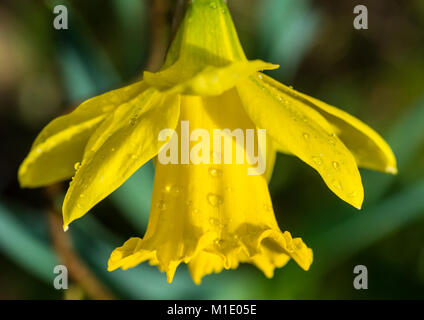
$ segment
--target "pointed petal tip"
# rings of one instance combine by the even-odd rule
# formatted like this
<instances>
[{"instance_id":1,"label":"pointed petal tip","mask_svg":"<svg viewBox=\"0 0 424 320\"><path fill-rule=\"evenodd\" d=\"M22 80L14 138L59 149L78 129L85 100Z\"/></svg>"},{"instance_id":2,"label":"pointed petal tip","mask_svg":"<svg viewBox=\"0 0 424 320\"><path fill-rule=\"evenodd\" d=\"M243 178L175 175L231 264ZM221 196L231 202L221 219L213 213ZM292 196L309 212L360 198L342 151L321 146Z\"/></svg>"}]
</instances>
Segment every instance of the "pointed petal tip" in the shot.
<instances>
[{"instance_id":1,"label":"pointed petal tip","mask_svg":"<svg viewBox=\"0 0 424 320\"><path fill-rule=\"evenodd\" d=\"M173 281L173 277L174 279L175 270L173 273L169 272L167 274L167 281L170 285Z\"/></svg>"},{"instance_id":2,"label":"pointed petal tip","mask_svg":"<svg viewBox=\"0 0 424 320\"><path fill-rule=\"evenodd\" d=\"M17 177L20 188L34 188L39 187L35 184L30 182L32 181L30 179L28 176L26 166L24 166L24 161L19 168Z\"/></svg>"},{"instance_id":3,"label":"pointed petal tip","mask_svg":"<svg viewBox=\"0 0 424 320\"><path fill-rule=\"evenodd\" d=\"M113 271L117 269L113 267L109 265L108 264L107 270L108 272L112 272Z\"/></svg>"},{"instance_id":4,"label":"pointed petal tip","mask_svg":"<svg viewBox=\"0 0 424 320\"><path fill-rule=\"evenodd\" d=\"M357 198L352 201L348 201L344 200L345 201L355 208L356 209L360 211L361 210L362 210L364 198L364 196L360 196L362 197Z\"/></svg>"},{"instance_id":5,"label":"pointed petal tip","mask_svg":"<svg viewBox=\"0 0 424 320\"><path fill-rule=\"evenodd\" d=\"M386 166L385 172L390 174L394 175L398 174L398 170L397 167L393 167L389 166L387 168Z\"/></svg>"},{"instance_id":6,"label":"pointed petal tip","mask_svg":"<svg viewBox=\"0 0 424 320\"><path fill-rule=\"evenodd\" d=\"M275 70L280 68L280 66L281 65L272 63L261 61L263 60L255 60L257 61L264 64L263 67L262 71L265 70Z\"/></svg>"},{"instance_id":7,"label":"pointed petal tip","mask_svg":"<svg viewBox=\"0 0 424 320\"><path fill-rule=\"evenodd\" d=\"M63 227L63 231L66 232L69 230L69 225L64 225Z\"/></svg>"},{"instance_id":8,"label":"pointed petal tip","mask_svg":"<svg viewBox=\"0 0 424 320\"><path fill-rule=\"evenodd\" d=\"M362 196L361 200L356 203L353 204L354 207L358 210L362 210L363 204L363 200L364 200Z\"/></svg>"}]
</instances>

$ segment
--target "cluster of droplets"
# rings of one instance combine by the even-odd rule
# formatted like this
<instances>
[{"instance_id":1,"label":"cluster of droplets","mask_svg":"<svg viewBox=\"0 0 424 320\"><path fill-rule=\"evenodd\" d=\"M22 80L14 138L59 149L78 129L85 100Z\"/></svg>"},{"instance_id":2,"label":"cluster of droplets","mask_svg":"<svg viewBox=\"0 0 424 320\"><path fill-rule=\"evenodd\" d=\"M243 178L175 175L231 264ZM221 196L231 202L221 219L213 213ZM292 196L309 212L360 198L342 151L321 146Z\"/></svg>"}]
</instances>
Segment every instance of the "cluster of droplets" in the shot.
<instances>
[{"instance_id":1,"label":"cluster of droplets","mask_svg":"<svg viewBox=\"0 0 424 320\"><path fill-rule=\"evenodd\" d=\"M135 126L137 123L141 112L141 108L138 108L135 112L131 117L129 120L130 127L131 126Z\"/></svg>"},{"instance_id":2,"label":"cluster of droplets","mask_svg":"<svg viewBox=\"0 0 424 320\"><path fill-rule=\"evenodd\" d=\"M163 191L165 194L177 196L182 192L182 187L181 187L178 185L168 185L164 187ZM168 207L166 201L163 199L159 199L161 200L157 201L156 206L160 211L164 211L167 210Z\"/></svg>"},{"instance_id":3,"label":"cluster of droplets","mask_svg":"<svg viewBox=\"0 0 424 320\"><path fill-rule=\"evenodd\" d=\"M212 9L217 9L218 7L217 3L215 2L217 1L212 1L209 3L209 7ZM221 9L222 13L226 13L225 9ZM193 3L194 0L192 0Z\"/></svg>"},{"instance_id":4,"label":"cluster of droplets","mask_svg":"<svg viewBox=\"0 0 424 320\"><path fill-rule=\"evenodd\" d=\"M211 192L207 194L207 200L209 204L213 207L217 208L221 206L224 202L224 201L223 197L217 194Z\"/></svg>"},{"instance_id":5,"label":"cluster of droplets","mask_svg":"<svg viewBox=\"0 0 424 320\"><path fill-rule=\"evenodd\" d=\"M317 168L323 166L324 162L323 158L323 154L321 154L317 156L312 156L311 161L315 164ZM332 187L333 187L337 190L342 191L343 189L341 182L337 179L333 179L331 182ZM334 133L330 133L329 136L329 141L331 145L335 146L336 144L336 134ZM338 161L333 160L331 163L332 168L337 171L341 169L341 165ZM310 135L310 134L305 132L304 134L303 132L303 137L305 140L309 140L311 136ZM355 197L356 193L352 192L347 195L350 197Z\"/></svg>"}]
</instances>

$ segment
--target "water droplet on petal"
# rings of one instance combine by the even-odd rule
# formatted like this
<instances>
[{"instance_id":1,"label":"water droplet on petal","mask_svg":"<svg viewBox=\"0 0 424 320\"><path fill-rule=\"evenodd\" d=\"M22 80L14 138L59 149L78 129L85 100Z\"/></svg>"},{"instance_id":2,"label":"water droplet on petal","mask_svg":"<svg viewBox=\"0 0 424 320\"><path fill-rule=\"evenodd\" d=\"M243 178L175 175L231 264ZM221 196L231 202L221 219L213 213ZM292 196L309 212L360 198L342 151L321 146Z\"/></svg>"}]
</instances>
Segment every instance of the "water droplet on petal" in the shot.
<instances>
[{"instance_id":1,"label":"water droplet on petal","mask_svg":"<svg viewBox=\"0 0 424 320\"><path fill-rule=\"evenodd\" d=\"M176 193L180 193L181 191L181 187L177 185L174 185L173 187L172 185L171 192Z\"/></svg>"},{"instance_id":2,"label":"water droplet on petal","mask_svg":"<svg viewBox=\"0 0 424 320\"><path fill-rule=\"evenodd\" d=\"M164 200L160 200L159 202L158 200L157 206L159 210L166 210L166 202Z\"/></svg>"},{"instance_id":3,"label":"water droplet on petal","mask_svg":"<svg viewBox=\"0 0 424 320\"><path fill-rule=\"evenodd\" d=\"M214 177L217 177L222 176L222 171L218 169L214 168L213 169L212 167L208 169L209 174Z\"/></svg>"},{"instance_id":4,"label":"water droplet on petal","mask_svg":"<svg viewBox=\"0 0 424 320\"><path fill-rule=\"evenodd\" d=\"M135 126L137 122L137 118L134 117L129 120L129 124L132 126Z\"/></svg>"},{"instance_id":5,"label":"water droplet on petal","mask_svg":"<svg viewBox=\"0 0 424 320\"><path fill-rule=\"evenodd\" d=\"M264 206L263 206L266 211L271 211L272 210L272 206L268 205L269 204L264 204Z\"/></svg>"},{"instance_id":6,"label":"water droplet on petal","mask_svg":"<svg viewBox=\"0 0 424 320\"><path fill-rule=\"evenodd\" d=\"M264 77L260 74L258 74L258 78L262 80L263 78Z\"/></svg>"},{"instance_id":7,"label":"water droplet on petal","mask_svg":"<svg viewBox=\"0 0 424 320\"><path fill-rule=\"evenodd\" d=\"M305 140L308 140L310 137L311 136L307 133L303 133L303 136Z\"/></svg>"},{"instance_id":8,"label":"water droplet on petal","mask_svg":"<svg viewBox=\"0 0 424 320\"><path fill-rule=\"evenodd\" d=\"M340 168L340 164L336 161L334 161L333 160L332 165L335 169L339 169Z\"/></svg>"},{"instance_id":9,"label":"water droplet on petal","mask_svg":"<svg viewBox=\"0 0 424 320\"><path fill-rule=\"evenodd\" d=\"M210 205L214 207L218 207L223 204L224 201L222 197L219 195L213 193L209 193L207 196L207 199Z\"/></svg>"},{"instance_id":10,"label":"water droplet on petal","mask_svg":"<svg viewBox=\"0 0 424 320\"><path fill-rule=\"evenodd\" d=\"M217 6L215 2L212 2L209 4L210 8L215 9L217 8Z\"/></svg>"},{"instance_id":11,"label":"water droplet on petal","mask_svg":"<svg viewBox=\"0 0 424 320\"><path fill-rule=\"evenodd\" d=\"M343 189L341 184L339 180L335 179L332 181L332 183L333 187L341 191Z\"/></svg>"},{"instance_id":12,"label":"water droplet on petal","mask_svg":"<svg viewBox=\"0 0 424 320\"><path fill-rule=\"evenodd\" d=\"M329 135L330 137L329 141L331 145L335 146L336 144L336 140L335 138L337 137L335 133L333 133Z\"/></svg>"},{"instance_id":13,"label":"water droplet on petal","mask_svg":"<svg viewBox=\"0 0 424 320\"><path fill-rule=\"evenodd\" d=\"M215 218L210 218L209 223L214 226L218 226L219 224L219 220Z\"/></svg>"},{"instance_id":14,"label":"water droplet on petal","mask_svg":"<svg viewBox=\"0 0 424 320\"><path fill-rule=\"evenodd\" d=\"M80 162L76 162L74 165L74 169L77 171L80 169L81 165L81 163Z\"/></svg>"},{"instance_id":15,"label":"water droplet on petal","mask_svg":"<svg viewBox=\"0 0 424 320\"><path fill-rule=\"evenodd\" d=\"M312 157L313 162L318 166L321 166L322 164L322 158L318 156L313 156L315 157Z\"/></svg>"}]
</instances>

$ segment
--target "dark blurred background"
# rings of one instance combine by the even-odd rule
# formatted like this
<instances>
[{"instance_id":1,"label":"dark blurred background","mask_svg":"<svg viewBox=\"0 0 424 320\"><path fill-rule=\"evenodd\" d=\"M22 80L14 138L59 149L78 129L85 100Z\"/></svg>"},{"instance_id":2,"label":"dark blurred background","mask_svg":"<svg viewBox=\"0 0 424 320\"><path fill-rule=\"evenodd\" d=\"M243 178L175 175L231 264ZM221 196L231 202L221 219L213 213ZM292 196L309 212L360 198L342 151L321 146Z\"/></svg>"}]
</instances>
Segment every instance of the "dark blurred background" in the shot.
<instances>
[{"instance_id":1,"label":"dark blurred background","mask_svg":"<svg viewBox=\"0 0 424 320\"><path fill-rule=\"evenodd\" d=\"M90 1L8 0L0 3L0 299L95 299L99 298L176 299L192 298L211 299L424 299L424 0L344 1L316 0L228 0L241 41L249 58L258 58L282 65L280 69L269 74L288 85L343 109L358 117L382 134L395 151L399 164L399 175L393 176L361 170L366 196L362 212L356 211L333 195L314 171L294 157L279 155L270 187L276 214L281 227L302 238L314 251L314 262L309 272L304 272L293 262L275 272L274 279L268 280L254 266L242 265L239 269L205 277L201 286L194 285L185 266L179 267L173 285L167 284L163 274L146 264L128 271L106 272L106 265L110 252L131 236L142 236L147 224L154 172L152 163L147 164L113 194L93 209L92 213L77 221L66 235L61 230L60 207L67 183L48 189L20 189L17 180L17 169L39 131L53 118L71 110L85 99L140 78L144 69L155 70L160 64L169 41L175 0L112 0ZM68 290L54 290L54 265L67 264L71 277ZM53 9L58 3L68 7L69 30L53 29ZM353 8L357 3L368 6L368 30L355 30ZM354 290L353 283L355 265L365 265L368 270L368 290Z\"/></svg>"}]
</instances>

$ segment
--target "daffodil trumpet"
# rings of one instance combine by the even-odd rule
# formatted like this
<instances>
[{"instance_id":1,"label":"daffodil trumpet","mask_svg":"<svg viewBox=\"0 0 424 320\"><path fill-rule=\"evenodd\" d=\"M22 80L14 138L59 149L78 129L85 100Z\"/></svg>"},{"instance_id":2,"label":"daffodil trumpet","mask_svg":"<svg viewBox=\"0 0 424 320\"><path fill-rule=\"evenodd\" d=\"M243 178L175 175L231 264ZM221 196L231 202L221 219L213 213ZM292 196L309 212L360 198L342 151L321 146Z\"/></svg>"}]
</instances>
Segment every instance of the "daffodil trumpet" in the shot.
<instances>
[{"instance_id":1,"label":"daffodil trumpet","mask_svg":"<svg viewBox=\"0 0 424 320\"><path fill-rule=\"evenodd\" d=\"M212 129L212 138L207 130L203 128L198 128L190 131L190 126L189 121L181 121L180 127L180 133L170 128L161 130L157 139L169 142L159 151L157 159L162 164L187 164L191 163L196 164L232 164L234 160L238 164L243 164L245 160L248 164L257 166L247 168L247 174L260 175L264 174L266 167L266 129L246 129L245 131L240 128L232 130L228 128L222 129ZM235 139L235 159L233 159L233 139ZM190 142L197 142L194 146L190 147Z\"/></svg>"},{"instance_id":2,"label":"daffodil trumpet","mask_svg":"<svg viewBox=\"0 0 424 320\"><path fill-rule=\"evenodd\" d=\"M177 267L182 262L187 264L194 281L199 284L204 275L236 267L241 263L252 263L263 271L267 277L272 277L275 268L282 267L292 258L301 268L308 270L312 262L312 250L306 246L300 238L293 238L288 231L281 231L276 221L267 185L274 163L276 151L295 156L316 170L330 190L341 199L359 209L362 205L364 193L358 166L390 173L396 173L396 160L389 146L374 130L345 112L275 81L260 71L276 69L278 66L259 60L247 60L240 43L227 7L224 0L191 0L188 5L187 10L160 71L155 73L144 72L143 80L120 89L108 92L85 102L69 114L55 119L42 130L19 169L19 181L23 187L37 187L72 178L63 205L64 228L82 216L116 189L144 164L169 146L170 139L158 139L162 130L171 129L179 132L184 121L190 123L190 133L200 128L212 136L215 129L248 130L266 129L266 144L259 144L255 154L266 152L266 169L263 174L249 175L247 170L253 168L249 161L237 162L236 152L232 153L232 163L214 163L214 152L203 151L193 154L198 163L177 164L156 162L153 196L148 227L143 238L133 237L111 253L107 270L127 269L147 260L165 272L170 283ZM231 147L236 150L237 139L230 137ZM196 148L196 141L189 140L189 149ZM248 156L243 147L244 159ZM209 163L198 159L209 159Z\"/></svg>"}]
</instances>

